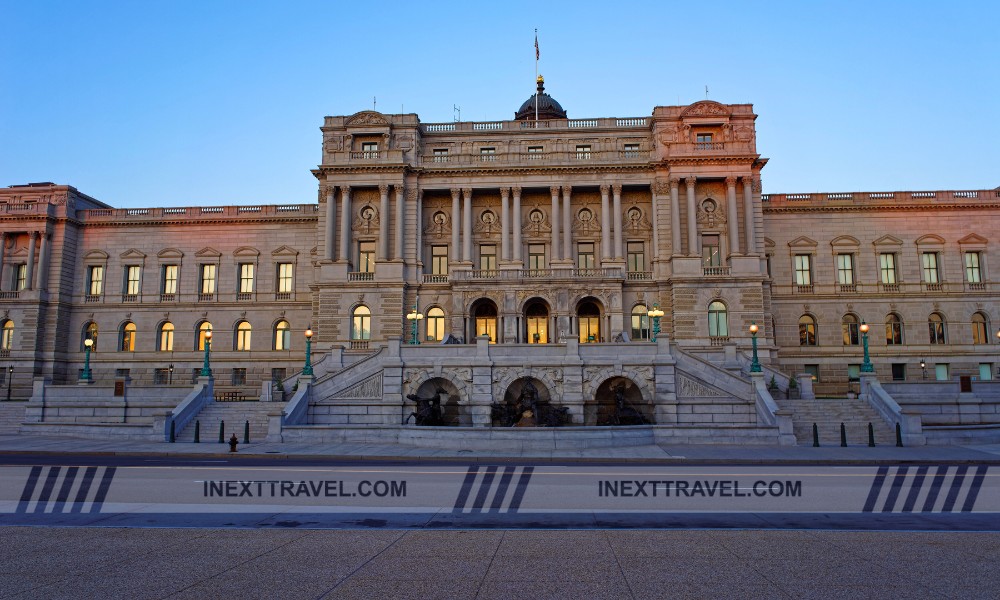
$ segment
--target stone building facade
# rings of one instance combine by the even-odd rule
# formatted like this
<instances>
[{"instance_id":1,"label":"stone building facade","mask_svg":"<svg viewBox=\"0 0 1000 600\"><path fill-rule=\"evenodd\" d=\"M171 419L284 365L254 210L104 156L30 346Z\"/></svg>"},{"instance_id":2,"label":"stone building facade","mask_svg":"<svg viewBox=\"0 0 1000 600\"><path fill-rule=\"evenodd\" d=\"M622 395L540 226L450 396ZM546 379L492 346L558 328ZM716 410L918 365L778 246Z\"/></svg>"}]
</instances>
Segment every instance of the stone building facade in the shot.
<instances>
[{"instance_id":1,"label":"stone building facade","mask_svg":"<svg viewBox=\"0 0 1000 600\"><path fill-rule=\"evenodd\" d=\"M990 266L1000 265L993 233L1000 227L1000 190L763 195L760 174L768 161L757 153L753 106L702 101L686 106L655 107L650 116L571 119L538 83L541 120L534 120L534 94L511 121L422 123L415 114L389 115L371 111L323 119L317 204L116 209L65 185L33 184L0 189L0 301L4 328L0 354L15 398L29 396L32 378L74 383L86 359L84 340L97 342L89 360L97 381L124 378L146 385L190 380L203 363L204 331L211 329L216 386L256 395L264 382L289 378L303 367L306 328L311 325L316 359L336 356L337 369L369 356L395 339L407 343L468 342L485 335L491 344L521 347L574 344L608 344L609 352L597 352L615 373L614 344L645 344L656 336L649 310L660 308L659 333L678 351L737 374L751 351L750 324L757 324L761 362L782 373L812 373L817 393L843 394L862 363L861 321L870 324L870 351L880 380L996 376L1000 296ZM602 382L584 383L578 389L598 389Z\"/></svg>"}]
</instances>

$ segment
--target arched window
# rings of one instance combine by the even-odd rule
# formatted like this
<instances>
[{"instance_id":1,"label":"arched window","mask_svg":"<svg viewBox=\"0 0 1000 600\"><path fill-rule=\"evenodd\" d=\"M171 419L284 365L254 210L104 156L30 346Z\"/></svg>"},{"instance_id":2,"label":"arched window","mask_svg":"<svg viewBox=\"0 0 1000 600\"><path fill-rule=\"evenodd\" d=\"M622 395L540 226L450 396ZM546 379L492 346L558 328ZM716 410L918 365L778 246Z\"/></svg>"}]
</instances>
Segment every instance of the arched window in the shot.
<instances>
[{"instance_id":1,"label":"arched window","mask_svg":"<svg viewBox=\"0 0 1000 600\"><path fill-rule=\"evenodd\" d=\"M843 345L859 345L860 341L860 337L859 322L856 316L851 314L848 314L843 317L842 323Z\"/></svg>"},{"instance_id":2,"label":"arched window","mask_svg":"<svg viewBox=\"0 0 1000 600\"><path fill-rule=\"evenodd\" d=\"M289 322L281 320L276 323L274 331L274 350L290 350L291 344L291 334Z\"/></svg>"},{"instance_id":3,"label":"arched window","mask_svg":"<svg viewBox=\"0 0 1000 600\"><path fill-rule=\"evenodd\" d=\"M527 336L526 340L528 344L548 343L548 310L546 305L539 301L534 301L526 306L525 313L526 332Z\"/></svg>"},{"instance_id":4,"label":"arched window","mask_svg":"<svg viewBox=\"0 0 1000 600\"><path fill-rule=\"evenodd\" d=\"M237 326L236 330L235 351L250 351L251 347L251 338L252 328L249 322L245 321L240 321Z\"/></svg>"},{"instance_id":5,"label":"arched window","mask_svg":"<svg viewBox=\"0 0 1000 600\"><path fill-rule=\"evenodd\" d=\"M160 325L158 350L162 352L169 352L173 351L175 327L171 322L167 321Z\"/></svg>"},{"instance_id":6,"label":"arched window","mask_svg":"<svg viewBox=\"0 0 1000 600\"><path fill-rule=\"evenodd\" d=\"M440 341L444 339L445 331L445 313L440 307L435 307L428 310L426 321L426 339L429 341Z\"/></svg>"},{"instance_id":7,"label":"arched window","mask_svg":"<svg viewBox=\"0 0 1000 600\"><path fill-rule=\"evenodd\" d=\"M900 317L894 313L890 313L886 318L885 328L886 334L886 345L903 345L902 324Z\"/></svg>"},{"instance_id":8,"label":"arched window","mask_svg":"<svg viewBox=\"0 0 1000 600\"><path fill-rule=\"evenodd\" d=\"M986 317L981 312L977 312L972 315L972 335L974 344L988 344L990 341L988 333L989 329L988 323Z\"/></svg>"},{"instance_id":9,"label":"arched window","mask_svg":"<svg viewBox=\"0 0 1000 600\"><path fill-rule=\"evenodd\" d=\"M497 310L496 305L488 301L480 303L475 309L474 316L475 314L476 337L484 335L488 336L490 343L496 343L497 339Z\"/></svg>"},{"instance_id":10,"label":"arched window","mask_svg":"<svg viewBox=\"0 0 1000 600\"><path fill-rule=\"evenodd\" d=\"M726 305L720 301L714 301L710 303L708 311L709 325L709 337L728 337L728 318Z\"/></svg>"},{"instance_id":11,"label":"arched window","mask_svg":"<svg viewBox=\"0 0 1000 600\"><path fill-rule=\"evenodd\" d=\"M96 323L90 322L85 329L83 340L85 348L85 341L89 339L92 340L93 344L91 347L91 351L97 351L98 347L98 327Z\"/></svg>"},{"instance_id":12,"label":"arched window","mask_svg":"<svg viewBox=\"0 0 1000 600\"><path fill-rule=\"evenodd\" d=\"M371 340L371 313L369 308L362 304L354 309L352 317L351 330L351 340Z\"/></svg>"},{"instance_id":13,"label":"arched window","mask_svg":"<svg viewBox=\"0 0 1000 600\"><path fill-rule=\"evenodd\" d=\"M3 322L2 331L2 336L0 336L0 349L8 351L12 349L14 330L14 322L8 319Z\"/></svg>"},{"instance_id":14,"label":"arched window","mask_svg":"<svg viewBox=\"0 0 1000 600\"><path fill-rule=\"evenodd\" d=\"M945 324L944 317L940 314L935 312L930 314L928 319L929 335L929 340L931 344L946 344Z\"/></svg>"},{"instance_id":15,"label":"arched window","mask_svg":"<svg viewBox=\"0 0 1000 600\"><path fill-rule=\"evenodd\" d=\"M197 350L201 351L205 349L206 333L213 330L212 324L207 321L203 321L199 326L197 334Z\"/></svg>"},{"instance_id":16,"label":"arched window","mask_svg":"<svg viewBox=\"0 0 1000 600\"><path fill-rule=\"evenodd\" d=\"M799 328L799 338L800 346L817 346L816 331L816 323L814 318L810 315L802 315L799 320L798 324Z\"/></svg>"},{"instance_id":17,"label":"arched window","mask_svg":"<svg viewBox=\"0 0 1000 600\"><path fill-rule=\"evenodd\" d=\"M648 340L650 337L650 328L647 305L643 304L638 304L632 309L631 316L631 325L632 331L631 336L633 340Z\"/></svg>"},{"instance_id":18,"label":"arched window","mask_svg":"<svg viewBox=\"0 0 1000 600\"><path fill-rule=\"evenodd\" d=\"M601 341L600 332L600 312L595 303L589 301L580 304L577 310L577 315L579 326L579 339L580 343L593 343Z\"/></svg>"}]
</instances>

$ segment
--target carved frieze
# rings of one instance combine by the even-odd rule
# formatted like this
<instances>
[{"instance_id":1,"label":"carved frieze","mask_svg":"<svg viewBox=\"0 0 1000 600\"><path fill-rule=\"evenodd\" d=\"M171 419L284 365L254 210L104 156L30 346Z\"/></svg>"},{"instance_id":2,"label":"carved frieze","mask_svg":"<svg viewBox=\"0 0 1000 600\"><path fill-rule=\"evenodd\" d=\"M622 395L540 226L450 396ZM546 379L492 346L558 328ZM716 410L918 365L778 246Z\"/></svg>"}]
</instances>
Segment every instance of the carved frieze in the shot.
<instances>
[{"instance_id":1,"label":"carved frieze","mask_svg":"<svg viewBox=\"0 0 1000 600\"><path fill-rule=\"evenodd\" d=\"M710 228L721 227L727 223L727 218L726 213L722 205L711 197L703 201L699 207L696 219L697 223L705 228Z\"/></svg>"},{"instance_id":2,"label":"carved frieze","mask_svg":"<svg viewBox=\"0 0 1000 600\"><path fill-rule=\"evenodd\" d=\"M652 231L652 225L645 215L643 210L636 206L632 206L624 213L623 231L631 235L640 235Z\"/></svg>"},{"instance_id":3,"label":"carved frieze","mask_svg":"<svg viewBox=\"0 0 1000 600\"><path fill-rule=\"evenodd\" d=\"M528 213L528 217L522 228L522 232L528 236L541 237L551 234L552 229L547 216L545 212L539 208L534 208Z\"/></svg>"},{"instance_id":4,"label":"carved frieze","mask_svg":"<svg viewBox=\"0 0 1000 600\"><path fill-rule=\"evenodd\" d=\"M431 237L443 238L451 234L452 231L451 220L446 211L439 210L431 213L429 223L424 229L424 233Z\"/></svg>"},{"instance_id":5,"label":"carved frieze","mask_svg":"<svg viewBox=\"0 0 1000 600\"><path fill-rule=\"evenodd\" d=\"M682 375L678 375L677 379L678 383L678 395L683 398L725 397L727 394L696 381Z\"/></svg>"},{"instance_id":6,"label":"carved frieze","mask_svg":"<svg viewBox=\"0 0 1000 600\"><path fill-rule=\"evenodd\" d=\"M573 230L581 235L593 235L601 232L601 224L593 210L585 206L578 211L574 219Z\"/></svg>"},{"instance_id":7,"label":"carved frieze","mask_svg":"<svg viewBox=\"0 0 1000 600\"><path fill-rule=\"evenodd\" d=\"M381 399L383 394L382 379L382 373L380 372L358 383L332 395L331 398L336 399Z\"/></svg>"},{"instance_id":8,"label":"carved frieze","mask_svg":"<svg viewBox=\"0 0 1000 600\"><path fill-rule=\"evenodd\" d=\"M501 226L497 214L490 209L482 211L473 228L476 233L488 238L498 236L501 232Z\"/></svg>"},{"instance_id":9,"label":"carved frieze","mask_svg":"<svg viewBox=\"0 0 1000 600\"><path fill-rule=\"evenodd\" d=\"M389 121L381 114L375 111L362 111L352 116L346 123L347 126L382 125L380 126L389 125Z\"/></svg>"},{"instance_id":10,"label":"carved frieze","mask_svg":"<svg viewBox=\"0 0 1000 600\"><path fill-rule=\"evenodd\" d=\"M380 217L378 209L368 203L360 208L357 212L353 223L352 230L357 233L364 234L372 234L377 232L380 221Z\"/></svg>"}]
</instances>

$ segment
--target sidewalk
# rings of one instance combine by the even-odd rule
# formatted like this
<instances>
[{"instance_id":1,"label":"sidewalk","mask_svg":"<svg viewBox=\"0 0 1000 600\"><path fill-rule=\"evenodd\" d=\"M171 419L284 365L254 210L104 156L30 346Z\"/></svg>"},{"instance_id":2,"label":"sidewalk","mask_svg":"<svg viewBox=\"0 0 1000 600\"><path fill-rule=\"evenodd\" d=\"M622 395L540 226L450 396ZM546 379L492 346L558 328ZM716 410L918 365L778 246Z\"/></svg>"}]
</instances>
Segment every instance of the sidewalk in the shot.
<instances>
[{"instance_id":1,"label":"sidewalk","mask_svg":"<svg viewBox=\"0 0 1000 600\"><path fill-rule=\"evenodd\" d=\"M0 438L0 454L68 454L161 456L178 458L207 457L251 457L277 459L393 461L421 459L435 461L455 461L610 462L653 463L671 465L696 464L874 464L907 462L922 463L946 462L953 463L1000 464L1000 444L973 446L874 447L860 446L847 447L700 445L672 446L644 446L579 450L533 451L485 451L442 449L381 444L332 443L328 444L262 443L239 444L237 455L229 453L228 445L215 442L193 443L173 443L131 440L99 440L48 436L4 435Z\"/></svg>"}]
</instances>

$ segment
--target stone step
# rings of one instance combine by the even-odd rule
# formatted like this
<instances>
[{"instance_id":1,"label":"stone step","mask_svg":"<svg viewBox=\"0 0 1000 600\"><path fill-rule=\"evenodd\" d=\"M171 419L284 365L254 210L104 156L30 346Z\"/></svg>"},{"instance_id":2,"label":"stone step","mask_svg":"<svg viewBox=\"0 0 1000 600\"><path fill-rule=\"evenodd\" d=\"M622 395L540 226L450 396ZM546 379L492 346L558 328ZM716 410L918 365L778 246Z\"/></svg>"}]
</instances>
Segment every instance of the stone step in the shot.
<instances>
[{"instance_id":1,"label":"stone step","mask_svg":"<svg viewBox=\"0 0 1000 600\"><path fill-rule=\"evenodd\" d=\"M195 422L201 422L200 439L202 443L218 442L218 438L220 422L225 422L224 438L228 440L231 435L235 434L242 444L244 437L245 423L249 421L251 442L261 442L267 435L269 423L269 414L284 407L286 403L234 402L210 402L176 438L178 442L194 442Z\"/></svg>"}]
</instances>

